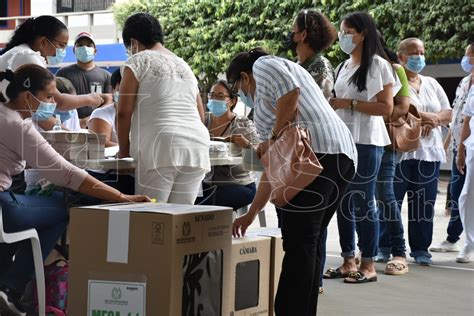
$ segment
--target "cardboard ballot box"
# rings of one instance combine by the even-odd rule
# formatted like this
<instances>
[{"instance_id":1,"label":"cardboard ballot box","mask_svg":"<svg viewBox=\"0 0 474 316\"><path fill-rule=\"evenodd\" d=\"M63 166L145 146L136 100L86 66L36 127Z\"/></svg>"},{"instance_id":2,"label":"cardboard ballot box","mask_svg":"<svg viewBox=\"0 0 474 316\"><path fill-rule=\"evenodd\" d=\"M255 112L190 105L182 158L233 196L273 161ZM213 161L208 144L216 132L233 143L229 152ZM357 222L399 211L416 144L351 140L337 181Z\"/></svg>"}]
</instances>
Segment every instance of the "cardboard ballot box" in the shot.
<instances>
[{"instance_id":1,"label":"cardboard ballot box","mask_svg":"<svg viewBox=\"0 0 474 316\"><path fill-rule=\"evenodd\" d=\"M278 228L258 228L247 232L247 236L251 237L254 236L264 236L271 237L271 252L270 275L270 281L269 310L269 315L274 315L274 304L281 272L283 259L284 255L283 247L283 243L281 234L281 230Z\"/></svg>"},{"instance_id":2,"label":"cardboard ballot box","mask_svg":"<svg viewBox=\"0 0 474 316\"><path fill-rule=\"evenodd\" d=\"M185 315L221 315L228 305L229 289L223 286L224 279L230 270L231 231L232 225L232 210L224 207L145 203L135 204L114 204L70 209L70 260L68 302L68 316L101 315L166 316Z\"/></svg>"},{"instance_id":3,"label":"cardboard ballot box","mask_svg":"<svg viewBox=\"0 0 474 316\"><path fill-rule=\"evenodd\" d=\"M99 159L105 158L105 153L104 155L106 138L104 134L97 134L85 131L79 131L75 132L69 131L44 131L40 134L50 143L53 148L67 160L76 160Z\"/></svg>"},{"instance_id":4,"label":"cardboard ballot box","mask_svg":"<svg viewBox=\"0 0 474 316\"><path fill-rule=\"evenodd\" d=\"M255 236L257 237L246 237L232 240L231 263L231 271L224 283L231 289L230 298L230 311L228 315L234 316L243 315L269 315L269 289L271 238L267 237Z\"/></svg>"}]
</instances>

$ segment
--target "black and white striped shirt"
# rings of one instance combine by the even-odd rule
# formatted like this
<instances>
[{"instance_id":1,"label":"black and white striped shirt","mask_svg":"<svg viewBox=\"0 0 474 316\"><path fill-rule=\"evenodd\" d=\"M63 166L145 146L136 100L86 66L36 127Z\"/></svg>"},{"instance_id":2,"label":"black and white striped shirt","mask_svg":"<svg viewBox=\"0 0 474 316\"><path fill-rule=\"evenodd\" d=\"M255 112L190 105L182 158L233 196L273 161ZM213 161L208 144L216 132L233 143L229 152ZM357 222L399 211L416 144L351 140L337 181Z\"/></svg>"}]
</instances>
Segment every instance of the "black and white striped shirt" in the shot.
<instances>
[{"instance_id":1,"label":"black and white striped shirt","mask_svg":"<svg viewBox=\"0 0 474 316\"><path fill-rule=\"evenodd\" d=\"M321 91L309 73L299 65L291 61L275 56L265 56L260 58L255 62L252 72L256 83L254 119L257 130L262 140L268 139L275 122L276 103L281 97L299 87L298 112L298 122L309 129L313 149L315 153L344 154L350 158L357 166L357 151L351 134L345 123L338 116L326 100Z\"/></svg>"}]
</instances>

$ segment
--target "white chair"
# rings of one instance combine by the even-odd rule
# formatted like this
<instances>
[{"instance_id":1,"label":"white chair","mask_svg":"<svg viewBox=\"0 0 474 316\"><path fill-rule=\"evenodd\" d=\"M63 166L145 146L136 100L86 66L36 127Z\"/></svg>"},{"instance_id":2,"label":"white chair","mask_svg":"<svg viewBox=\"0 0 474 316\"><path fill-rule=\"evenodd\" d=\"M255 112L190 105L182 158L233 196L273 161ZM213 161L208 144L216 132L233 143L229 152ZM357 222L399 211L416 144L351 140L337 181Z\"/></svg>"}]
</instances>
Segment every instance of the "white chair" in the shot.
<instances>
[{"instance_id":1,"label":"white chair","mask_svg":"<svg viewBox=\"0 0 474 316\"><path fill-rule=\"evenodd\" d=\"M5 233L3 226L3 219L2 210L0 204L0 243L5 243L10 244L30 239L32 246L37 287L38 305L38 312L39 316L45 316L45 286L44 267L41 249L38 235L36 229L31 229L24 231L13 233Z\"/></svg>"}]
</instances>

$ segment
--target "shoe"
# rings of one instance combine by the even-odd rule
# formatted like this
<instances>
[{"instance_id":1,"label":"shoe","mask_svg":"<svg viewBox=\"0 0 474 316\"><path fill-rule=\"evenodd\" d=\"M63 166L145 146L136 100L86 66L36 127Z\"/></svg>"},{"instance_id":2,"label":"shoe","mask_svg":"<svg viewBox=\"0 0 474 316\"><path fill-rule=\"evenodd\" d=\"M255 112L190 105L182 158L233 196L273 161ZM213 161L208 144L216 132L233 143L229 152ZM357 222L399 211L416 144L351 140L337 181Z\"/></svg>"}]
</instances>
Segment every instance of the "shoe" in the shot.
<instances>
[{"instance_id":1,"label":"shoe","mask_svg":"<svg viewBox=\"0 0 474 316\"><path fill-rule=\"evenodd\" d=\"M456 243L452 243L446 240L445 240L439 244L439 245L431 247L430 248L429 250L433 252L457 252L460 250L458 244Z\"/></svg>"},{"instance_id":2,"label":"shoe","mask_svg":"<svg viewBox=\"0 0 474 316\"><path fill-rule=\"evenodd\" d=\"M24 316L26 313L22 306L21 299L19 294L5 286L1 285L0 288L0 315Z\"/></svg>"},{"instance_id":3,"label":"shoe","mask_svg":"<svg viewBox=\"0 0 474 316\"><path fill-rule=\"evenodd\" d=\"M466 248L468 247L464 246L457 256L456 258L456 262L461 263L468 263L472 261L471 254L471 252Z\"/></svg>"},{"instance_id":4,"label":"shoe","mask_svg":"<svg viewBox=\"0 0 474 316\"><path fill-rule=\"evenodd\" d=\"M370 278L367 278L362 272L358 271L354 272L351 272L348 277L344 279L344 283L353 284L359 284L366 283L375 282L377 281L377 277L376 275Z\"/></svg>"},{"instance_id":5,"label":"shoe","mask_svg":"<svg viewBox=\"0 0 474 316\"><path fill-rule=\"evenodd\" d=\"M430 257L423 255L415 257L416 264L417 263L422 266L430 266L432 265L432 261Z\"/></svg>"}]
</instances>

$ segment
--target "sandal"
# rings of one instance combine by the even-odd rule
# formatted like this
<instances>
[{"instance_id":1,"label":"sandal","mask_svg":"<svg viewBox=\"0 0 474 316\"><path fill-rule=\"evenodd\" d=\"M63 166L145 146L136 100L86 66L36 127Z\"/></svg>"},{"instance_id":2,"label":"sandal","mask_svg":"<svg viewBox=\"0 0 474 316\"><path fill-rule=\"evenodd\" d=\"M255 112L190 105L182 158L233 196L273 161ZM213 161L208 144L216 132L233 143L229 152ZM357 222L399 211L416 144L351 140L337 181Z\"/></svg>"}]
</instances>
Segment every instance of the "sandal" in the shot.
<instances>
[{"instance_id":1,"label":"sandal","mask_svg":"<svg viewBox=\"0 0 474 316\"><path fill-rule=\"evenodd\" d=\"M377 277L376 275L372 277L368 278L361 272L359 271L355 271L357 272L351 272L348 277L344 279L344 283L355 284L360 284L364 283L375 282L377 281ZM355 281L350 280L348 279L352 279Z\"/></svg>"},{"instance_id":2,"label":"sandal","mask_svg":"<svg viewBox=\"0 0 474 316\"><path fill-rule=\"evenodd\" d=\"M319 291L318 292L319 294L323 294L324 292L324 288L323 287L319 287Z\"/></svg>"},{"instance_id":3,"label":"sandal","mask_svg":"<svg viewBox=\"0 0 474 316\"><path fill-rule=\"evenodd\" d=\"M345 278L350 275L348 273L344 273L344 275L341 271L339 266L338 268L330 268L323 274L323 278L326 279L330 279Z\"/></svg>"},{"instance_id":4,"label":"sandal","mask_svg":"<svg viewBox=\"0 0 474 316\"><path fill-rule=\"evenodd\" d=\"M402 275L410 271L409 270L407 263L402 261L389 261L386 265L384 272L385 274L390 275Z\"/></svg>"}]
</instances>

